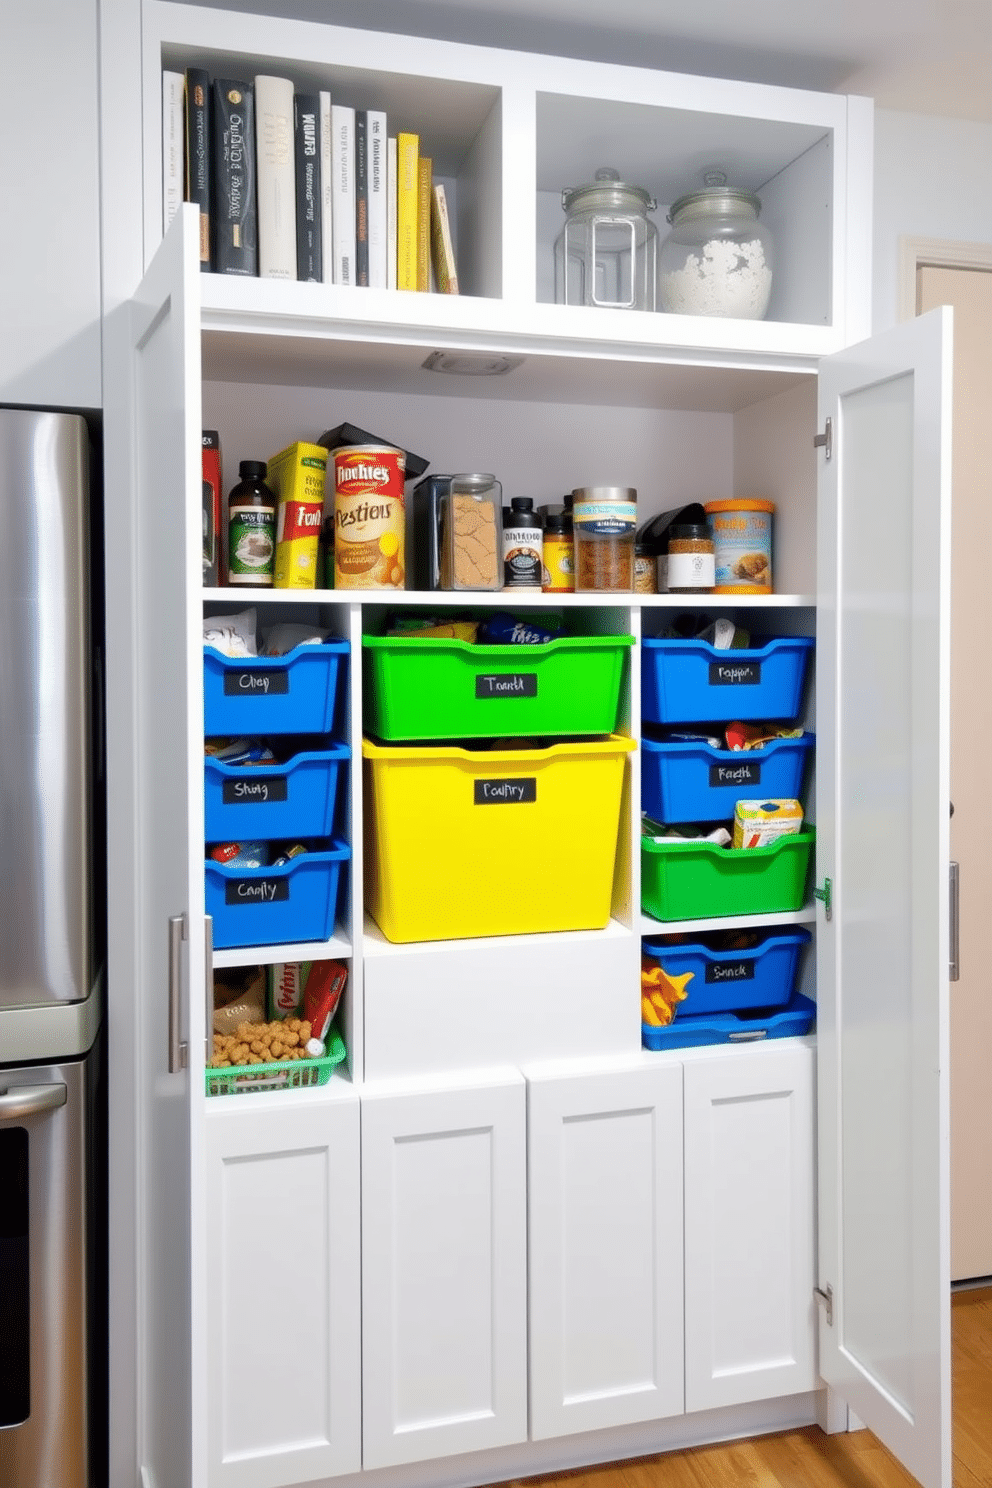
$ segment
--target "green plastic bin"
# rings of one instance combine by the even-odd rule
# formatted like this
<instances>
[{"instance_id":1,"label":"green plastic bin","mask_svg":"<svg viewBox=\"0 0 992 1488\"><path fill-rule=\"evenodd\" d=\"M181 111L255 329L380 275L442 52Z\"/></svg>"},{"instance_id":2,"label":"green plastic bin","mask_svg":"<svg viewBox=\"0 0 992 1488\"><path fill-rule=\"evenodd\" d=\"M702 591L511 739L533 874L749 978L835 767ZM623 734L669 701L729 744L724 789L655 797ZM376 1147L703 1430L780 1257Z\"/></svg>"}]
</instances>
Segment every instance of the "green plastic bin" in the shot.
<instances>
[{"instance_id":1,"label":"green plastic bin","mask_svg":"<svg viewBox=\"0 0 992 1488\"><path fill-rule=\"evenodd\" d=\"M617 729L622 684L633 636L562 637L539 645L479 645L453 638L363 637L364 732L384 741L454 740L520 735L548 736L609 735Z\"/></svg>"},{"instance_id":2,"label":"green plastic bin","mask_svg":"<svg viewBox=\"0 0 992 1488\"><path fill-rule=\"evenodd\" d=\"M704 841L659 841L641 837L642 909L660 922L796 911L803 906L815 832L808 831L784 836L767 847L735 850Z\"/></svg>"}]
</instances>

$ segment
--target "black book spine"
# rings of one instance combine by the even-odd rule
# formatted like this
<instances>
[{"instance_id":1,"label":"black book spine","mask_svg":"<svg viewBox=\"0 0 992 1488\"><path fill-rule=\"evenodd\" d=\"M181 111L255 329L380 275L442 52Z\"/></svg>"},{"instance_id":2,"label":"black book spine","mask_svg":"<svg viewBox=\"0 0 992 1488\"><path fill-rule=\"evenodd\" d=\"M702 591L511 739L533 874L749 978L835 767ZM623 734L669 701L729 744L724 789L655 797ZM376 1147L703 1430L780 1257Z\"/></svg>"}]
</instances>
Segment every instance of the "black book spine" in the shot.
<instances>
[{"instance_id":1,"label":"black book spine","mask_svg":"<svg viewBox=\"0 0 992 1488\"><path fill-rule=\"evenodd\" d=\"M356 110L355 123L355 196L356 218L356 285L369 286L369 230L368 219L369 197L368 119L366 110Z\"/></svg>"},{"instance_id":2,"label":"black book spine","mask_svg":"<svg viewBox=\"0 0 992 1488\"><path fill-rule=\"evenodd\" d=\"M297 276L299 280L322 281L321 207L319 95L298 93L294 96L295 124L297 241Z\"/></svg>"},{"instance_id":3,"label":"black book spine","mask_svg":"<svg viewBox=\"0 0 992 1488\"><path fill-rule=\"evenodd\" d=\"M258 273L254 98L253 84L235 80L219 79L214 81L212 130L213 142L213 267L216 272L252 276Z\"/></svg>"},{"instance_id":4,"label":"black book spine","mask_svg":"<svg viewBox=\"0 0 992 1488\"><path fill-rule=\"evenodd\" d=\"M210 77L206 69L188 68L185 75L186 187L185 199L198 206L200 214L199 253L201 271L211 271L211 155L210 132Z\"/></svg>"}]
</instances>

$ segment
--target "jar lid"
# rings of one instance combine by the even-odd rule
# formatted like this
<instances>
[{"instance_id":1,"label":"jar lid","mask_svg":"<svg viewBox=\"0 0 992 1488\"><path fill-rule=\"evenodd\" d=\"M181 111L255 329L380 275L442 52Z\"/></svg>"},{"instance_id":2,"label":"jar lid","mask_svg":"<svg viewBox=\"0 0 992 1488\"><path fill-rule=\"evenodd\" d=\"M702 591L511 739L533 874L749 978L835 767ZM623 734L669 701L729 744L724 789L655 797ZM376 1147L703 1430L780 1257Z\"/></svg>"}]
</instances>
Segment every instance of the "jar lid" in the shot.
<instances>
[{"instance_id":1,"label":"jar lid","mask_svg":"<svg viewBox=\"0 0 992 1488\"><path fill-rule=\"evenodd\" d=\"M741 498L728 500L704 503L704 508L707 514L740 511L761 511L774 514L775 510L775 503L762 498Z\"/></svg>"},{"instance_id":2,"label":"jar lid","mask_svg":"<svg viewBox=\"0 0 992 1488\"><path fill-rule=\"evenodd\" d=\"M573 530L573 521L571 512L559 511L546 511L543 523L545 532L549 534L571 534Z\"/></svg>"},{"instance_id":3,"label":"jar lid","mask_svg":"<svg viewBox=\"0 0 992 1488\"><path fill-rule=\"evenodd\" d=\"M676 525L670 529L670 538L703 539L710 539L711 535L709 527L704 524L689 523Z\"/></svg>"},{"instance_id":4,"label":"jar lid","mask_svg":"<svg viewBox=\"0 0 992 1488\"><path fill-rule=\"evenodd\" d=\"M637 496L636 488L631 488L616 486L593 486L595 487L575 488L572 493L573 503L594 501L601 502L636 502Z\"/></svg>"},{"instance_id":5,"label":"jar lid","mask_svg":"<svg viewBox=\"0 0 992 1488\"><path fill-rule=\"evenodd\" d=\"M730 187L725 184L708 184L704 189L683 195L673 203L667 215L667 221L674 225L680 220L705 217L742 215L757 218L761 209L761 201L758 196L748 191Z\"/></svg>"},{"instance_id":6,"label":"jar lid","mask_svg":"<svg viewBox=\"0 0 992 1488\"><path fill-rule=\"evenodd\" d=\"M242 460L239 464L239 477L253 479L264 479L267 474L267 463L262 461L248 460Z\"/></svg>"},{"instance_id":7,"label":"jar lid","mask_svg":"<svg viewBox=\"0 0 992 1488\"><path fill-rule=\"evenodd\" d=\"M598 208L616 211L625 209L639 213L654 211L658 202L644 188L621 180L617 171L609 166L596 170L594 182L562 189L562 206L566 213L576 210Z\"/></svg>"}]
</instances>

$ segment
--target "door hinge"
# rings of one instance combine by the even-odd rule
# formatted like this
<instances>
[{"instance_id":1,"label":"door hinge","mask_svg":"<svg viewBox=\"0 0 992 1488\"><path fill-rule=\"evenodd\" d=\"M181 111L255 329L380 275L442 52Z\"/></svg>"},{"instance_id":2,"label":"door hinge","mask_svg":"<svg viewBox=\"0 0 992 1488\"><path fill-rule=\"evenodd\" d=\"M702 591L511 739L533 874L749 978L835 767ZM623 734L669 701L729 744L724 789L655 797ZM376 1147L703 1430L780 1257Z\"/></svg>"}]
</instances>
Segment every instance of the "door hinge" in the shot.
<instances>
[{"instance_id":1,"label":"door hinge","mask_svg":"<svg viewBox=\"0 0 992 1488\"><path fill-rule=\"evenodd\" d=\"M813 887L814 898L823 902L825 907L825 917L828 922L832 919L832 878L826 877L822 887Z\"/></svg>"},{"instance_id":2,"label":"door hinge","mask_svg":"<svg viewBox=\"0 0 992 1488\"><path fill-rule=\"evenodd\" d=\"M828 416L825 421L825 427L823 433L815 435L813 441L814 447L824 447L825 458L828 462L832 457L832 419Z\"/></svg>"},{"instance_id":3,"label":"door hinge","mask_svg":"<svg viewBox=\"0 0 992 1488\"><path fill-rule=\"evenodd\" d=\"M832 1326L833 1322L833 1292L832 1285L828 1284L824 1290L819 1287L814 1287L813 1294L816 1300L824 1305L825 1309L825 1318L828 1326Z\"/></svg>"}]
</instances>

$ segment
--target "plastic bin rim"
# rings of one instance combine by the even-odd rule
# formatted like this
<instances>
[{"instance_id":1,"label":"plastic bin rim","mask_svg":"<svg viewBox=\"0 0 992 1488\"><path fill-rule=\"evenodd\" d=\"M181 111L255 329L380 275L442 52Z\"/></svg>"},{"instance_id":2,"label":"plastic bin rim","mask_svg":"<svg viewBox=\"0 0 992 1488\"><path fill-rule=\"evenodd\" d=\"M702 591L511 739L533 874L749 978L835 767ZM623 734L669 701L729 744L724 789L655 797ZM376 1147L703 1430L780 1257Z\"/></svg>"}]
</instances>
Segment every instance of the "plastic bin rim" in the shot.
<instances>
[{"instance_id":1,"label":"plastic bin rim","mask_svg":"<svg viewBox=\"0 0 992 1488\"><path fill-rule=\"evenodd\" d=\"M455 637L423 637L415 635L375 636L365 635L362 639L363 649L385 649L398 645L404 650L421 649L428 652L455 651L486 658L513 659L529 656L543 656L557 649L574 650L583 648L606 649L613 647L633 647L636 638L631 635L603 636L579 636L557 637L548 642L533 644L482 644Z\"/></svg>"},{"instance_id":2,"label":"plastic bin rim","mask_svg":"<svg viewBox=\"0 0 992 1488\"><path fill-rule=\"evenodd\" d=\"M810 942L812 938L810 931L799 925L792 930L778 934L769 935L756 946L736 949L714 950L697 940L664 945L659 941L642 939L642 952L655 957L673 954L684 955L695 953L714 960L738 960L742 957L756 958L781 945L802 944Z\"/></svg>"},{"instance_id":3,"label":"plastic bin rim","mask_svg":"<svg viewBox=\"0 0 992 1488\"><path fill-rule=\"evenodd\" d=\"M343 761L351 756L350 745L335 741L322 751L306 750L293 754L288 760L281 762L231 764L210 755L204 755L205 769L211 769L225 775L240 776L249 772L249 778L267 778L292 772L301 763L315 761L319 763Z\"/></svg>"},{"instance_id":4,"label":"plastic bin rim","mask_svg":"<svg viewBox=\"0 0 992 1488\"><path fill-rule=\"evenodd\" d=\"M654 648L669 647L684 651L693 649L713 658L742 661L760 659L777 649L797 648L801 650L810 650L815 644L815 637L775 637L759 648L720 649L696 637L687 638L665 637L644 637L641 643L643 648Z\"/></svg>"},{"instance_id":5,"label":"plastic bin rim","mask_svg":"<svg viewBox=\"0 0 992 1488\"><path fill-rule=\"evenodd\" d=\"M641 745L650 752L662 751L668 754L701 752L715 758L738 760L763 757L782 748L811 748L815 743L815 734L805 730L799 737L787 737L773 738L756 748L736 750L718 748L708 744L702 739L693 741L677 740L655 740L642 735ZM683 726L673 724L668 726L675 728Z\"/></svg>"},{"instance_id":6,"label":"plastic bin rim","mask_svg":"<svg viewBox=\"0 0 992 1488\"><path fill-rule=\"evenodd\" d=\"M223 877L243 877L247 875L270 876L287 876L307 864L322 864L330 862L339 862L349 859L351 855L351 849L346 843L333 839L330 847L320 851L309 852L293 857L287 864L253 867L221 863L209 857L205 860L205 870L219 873Z\"/></svg>"},{"instance_id":7,"label":"plastic bin rim","mask_svg":"<svg viewBox=\"0 0 992 1488\"><path fill-rule=\"evenodd\" d=\"M329 640L317 643L303 643L278 656L230 656L205 643L203 648L204 658L214 658L224 666L242 669L248 667L280 668L285 667L296 659L308 654L320 655L330 653L339 655L347 652L350 648L350 641L344 640Z\"/></svg>"},{"instance_id":8,"label":"plastic bin rim","mask_svg":"<svg viewBox=\"0 0 992 1488\"><path fill-rule=\"evenodd\" d=\"M540 749L498 750L487 751L471 750L455 745L380 745L364 736L362 742L362 757L371 760L421 762L428 759L466 760L477 764L481 767L491 762L501 764L506 762L537 763L555 757L559 758L571 755L605 754L609 755L634 751L637 746L634 740L618 735L609 735L600 740L580 740L573 743L558 743Z\"/></svg>"},{"instance_id":9,"label":"plastic bin rim","mask_svg":"<svg viewBox=\"0 0 992 1488\"><path fill-rule=\"evenodd\" d=\"M642 835L641 842L642 848L651 852L681 852L695 850L704 850L711 854L738 859L773 855L791 846L809 846L815 841L815 829L803 832L784 834L775 841L762 847L733 849L704 839L687 840L669 839L658 840L651 836Z\"/></svg>"}]
</instances>

